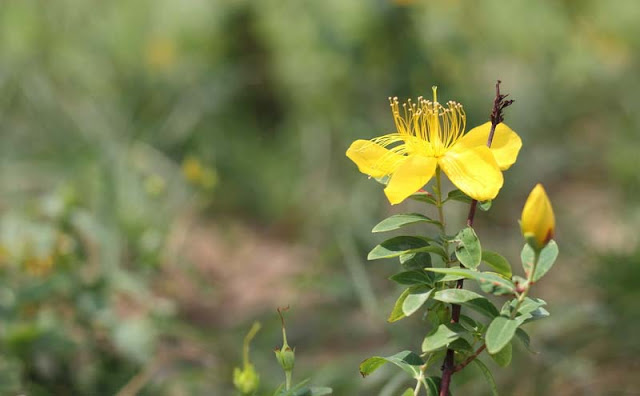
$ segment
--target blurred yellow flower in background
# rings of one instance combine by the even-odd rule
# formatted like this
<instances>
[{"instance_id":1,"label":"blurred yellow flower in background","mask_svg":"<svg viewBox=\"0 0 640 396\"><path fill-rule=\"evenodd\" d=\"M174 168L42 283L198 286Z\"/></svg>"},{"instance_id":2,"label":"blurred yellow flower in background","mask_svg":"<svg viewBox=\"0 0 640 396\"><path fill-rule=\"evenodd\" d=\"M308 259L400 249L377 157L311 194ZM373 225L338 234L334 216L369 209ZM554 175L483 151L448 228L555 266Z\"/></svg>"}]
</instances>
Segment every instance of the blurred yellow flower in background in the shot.
<instances>
[{"instance_id":1,"label":"blurred yellow flower in background","mask_svg":"<svg viewBox=\"0 0 640 396\"><path fill-rule=\"evenodd\" d=\"M38 277L39 276L45 276L49 274L53 268L54 262L54 258L51 254L50 256L38 257L34 256L24 260L23 265L26 273L32 276Z\"/></svg>"},{"instance_id":2,"label":"blurred yellow flower in background","mask_svg":"<svg viewBox=\"0 0 640 396\"><path fill-rule=\"evenodd\" d=\"M451 101L444 106L437 102L436 87L433 87L433 102L419 97L416 104L410 100L402 105L402 112L397 98L389 98L397 132L369 140L356 140L349 148L346 154L358 167L360 171L373 177L391 176L388 184L384 191L391 204L398 204L427 184L434 175L438 166L447 175L453 184L468 196L479 201L489 200L495 198L503 184L502 170L506 170L515 162L522 143L520 137L505 124L499 124L496 128L491 148L486 146L491 127L489 122L474 128L465 135L466 115L461 104Z\"/></svg>"},{"instance_id":3,"label":"blurred yellow flower in background","mask_svg":"<svg viewBox=\"0 0 640 396\"><path fill-rule=\"evenodd\" d=\"M147 65L154 70L165 70L173 66L177 58L176 47L174 41L168 38L160 37L153 37L147 44L145 55Z\"/></svg>"},{"instance_id":4,"label":"blurred yellow flower in background","mask_svg":"<svg viewBox=\"0 0 640 396\"><path fill-rule=\"evenodd\" d=\"M191 156L187 156L182 163L182 171L184 176L189 182L206 190L212 190L218 182L218 175L214 168L204 166L200 160Z\"/></svg>"},{"instance_id":5,"label":"blurred yellow flower in background","mask_svg":"<svg viewBox=\"0 0 640 396\"><path fill-rule=\"evenodd\" d=\"M521 222L521 228L524 238L531 244L534 249L542 249L554 237L555 229L555 216L549 199L542 185L538 183L530 193L522 211Z\"/></svg>"}]
</instances>

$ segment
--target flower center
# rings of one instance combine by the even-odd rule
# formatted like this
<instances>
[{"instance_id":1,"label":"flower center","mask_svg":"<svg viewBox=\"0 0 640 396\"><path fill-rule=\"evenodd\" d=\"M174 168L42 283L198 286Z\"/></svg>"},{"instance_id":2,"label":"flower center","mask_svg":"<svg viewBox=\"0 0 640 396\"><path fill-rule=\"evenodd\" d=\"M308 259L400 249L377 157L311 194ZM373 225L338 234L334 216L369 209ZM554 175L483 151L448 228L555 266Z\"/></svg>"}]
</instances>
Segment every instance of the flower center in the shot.
<instances>
[{"instance_id":1,"label":"flower center","mask_svg":"<svg viewBox=\"0 0 640 396\"><path fill-rule=\"evenodd\" d=\"M389 98L391 108L398 135L404 143L406 154L419 154L432 157L440 157L463 136L466 124L466 115L461 104L453 101L446 102L446 107L441 105L437 100L437 87L433 86L433 102L419 96L416 103L410 99L402 105L402 111L397 97Z\"/></svg>"}]
</instances>

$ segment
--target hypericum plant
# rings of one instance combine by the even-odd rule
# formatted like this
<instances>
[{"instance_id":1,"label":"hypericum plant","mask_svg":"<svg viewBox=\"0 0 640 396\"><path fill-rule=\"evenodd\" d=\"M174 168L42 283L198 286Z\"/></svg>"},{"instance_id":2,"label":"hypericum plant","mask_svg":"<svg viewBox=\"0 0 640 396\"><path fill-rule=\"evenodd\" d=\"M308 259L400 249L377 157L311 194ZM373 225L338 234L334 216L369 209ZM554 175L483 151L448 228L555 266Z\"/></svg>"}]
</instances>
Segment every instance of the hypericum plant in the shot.
<instances>
[{"instance_id":1,"label":"hypericum plant","mask_svg":"<svg viewBox=\"0 0 640 396\"><path fill-rule=\"evenodd\" d=\"M250 361L249 356L249 344L261 327L260 323L255 322L249 332L245 337L243 345L243 368L235 367L233 375L233 380L234 386L240 395L245 396L261 395L280 396L323 396L332 394L332 389L327 387L315 387L307 385L310 380L306 379L296 384L292 384L292 378L295 361L295 348L291 348L287 341L286 331L284 319L282 312L290 309L287 307L283 309L278 308L278 312L282 325L283 346L275 349L275 355L278 362L284 372L285 380L274 392L261 393L259 390L259 375Z\"/></svg>"},{"instance_id":2,"label":"hypericum plant","mask_svg":"<svg viewBox=\"0 0 640 396\"><path fill-rule=\"evenodd\" d=\"M397 132L368 141L356 140L348 150L346 155L357 164L360 170L386 185L385 192L392 205L411 198L435 207L438 217L434 219L422 213L395 214L381 222L371 230L376 233L397 230L410 224L425 224L435 227L436 233L428 236L397 236L380 243L368 255L369 260L398 257L403 270L389 278L406 287L397 300L388 320L393 322L422 311L428 325L421 352L403 351L388 357L372 357L362 362L359 369L364 377L388 362L397 365L416 380L415 388L408 388L402 396L419 396L423 387L428 395L450 395L451 376L471 363L476 364L488 381L493 395L498 394L490 369L478 358L485 350L496 363L504 367L510 363L512 355L512 338L518 338L529 349L530 336L521 328L528 322L549 316L542 299L529 297L530 288L550 270L559 252L553 238L555 223L552 207L542 186L538 184L531 193L524 207L520 223L525 242L521 255L524 276L513 275L510 262L498 253L482 249L479 239L473 227L477 207L487 211L503 184L503 172L515 162L522 143L517 134L503 123L503 110L514 102L500 93L499 80L490 121L464 134L466 118L462 105L453 101L444 106L437 101L436 88L433 88L433 102L419 97L416 103L409 101L400 107L397 98L389 98ZM453 235L448 233L443 208L449 201L461 201L469 204L466 226ZM484 293L500 297L504 302L500 309L485 296L464 288L464 279L474 280ZM443 171L457 188L444 194L441 181ZM430 192L421 189L434 178ZM462 306L471 313L461 314Z\"/></svg>"}]
</instances>

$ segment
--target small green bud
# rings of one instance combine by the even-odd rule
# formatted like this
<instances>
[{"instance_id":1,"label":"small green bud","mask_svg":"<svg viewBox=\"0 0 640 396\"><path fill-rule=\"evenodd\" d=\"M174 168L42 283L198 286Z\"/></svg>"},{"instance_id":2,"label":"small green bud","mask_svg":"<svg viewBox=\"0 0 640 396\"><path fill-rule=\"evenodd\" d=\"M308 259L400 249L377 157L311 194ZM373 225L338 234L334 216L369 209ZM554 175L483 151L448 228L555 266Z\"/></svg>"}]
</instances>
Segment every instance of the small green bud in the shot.
<instances>
[{"instance_id":1,"label":"small green bud","mask_svg":"<svg viewBox=\"0 0 640 396\"><path fill-rule=\"evenodd\" d=\"M290 348L285 342L282 349L278 348L274 351L277 359L279 363L285 372L293 370L295 361L295 349Z\"/></svg>"},{"instance_id":2,"label":"small green bud","mask_svg":"<svg viewBox=\"0 0 640 396\"><path fill-rule=\"evenodd\" d=\"M254 393L257 389L259 385L259 376L255 369L253 365L249 363L245 365L243 369L236 367L233 374L233 381L235 388L243 394L250 394Z\"/></svg>"},{"instance_id":3,"label":"small green bud","mask_svg":"<svg viewBox=\"0 0 640 396\"><path fill-rule=\"evenodd\" d=\"M260 329L261 327L260 322L254 322L253 326L245 337L243 345L243 369L237 368L239 367L234 368L233 377L233 382L236 389L244 395L248 395L252 394L257 390L259 383L259 376L254 367L249 360L249 349L250 343Z\"/></svg>"},{"instance_id":4,"label":"small green bud","mask_svg":"<svg viewBox=\"0 0 640 396\"><path fill-rule=\"evenodd\" d=\"M285 324L284 319L282 312L289 309L288 307L282 309L278 308L278 313L280 317L282 325L283 343L282 348L276 348L274 352L279 363L283 369L285 373L286 381L286 390L290 389L290 383L295 361L295 348L291 348L288 344L287 340Z\"/></svg>"}]
</instances>

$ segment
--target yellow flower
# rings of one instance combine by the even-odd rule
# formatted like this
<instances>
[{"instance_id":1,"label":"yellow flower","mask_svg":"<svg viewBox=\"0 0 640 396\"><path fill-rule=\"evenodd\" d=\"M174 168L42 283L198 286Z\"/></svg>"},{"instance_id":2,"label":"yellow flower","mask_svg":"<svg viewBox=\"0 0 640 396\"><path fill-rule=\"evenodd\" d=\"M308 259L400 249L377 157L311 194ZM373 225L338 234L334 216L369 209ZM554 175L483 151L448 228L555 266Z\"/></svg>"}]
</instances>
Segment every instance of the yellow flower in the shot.
<instances>
[{"instance_id":1,"label":"yellow flower","mask_svg":"<svg viewBox=\"0 0 640 396\"><path fill-rule=\"evenodd\" d=\"M205 166L196 158L190 156L185 158L182 165L182 171L184 176L188 181L205 189L206 190L211 190L218 183L218 176L215 169Z\"/></svg>"},{"instance_id":2,"label":"yellow flower","mask_svg":"<svg viewBox=\"0 0 640 396\"><path fill-rule=\"evenodd\" d=\"M400 203L428 183L435 173L436 167L440 167L455 186L470 197L479 201L489 200L495 198L503 184L502 170L506 170L515 162L522 143L520 137L507 126L501 123L496 128L491 148L485 147L491 126L489 122L474 128L465 135L466 116L461 104L451 101L444 106L437 102L436 87L433 87L433 102L419 97L416 104L410 100L402 106L402 112L397 98L389 98L393 116L397 132L369 140L356 140L349 148L346 154L358 167L361 172L377 178L390 175L391 177L384 191L391 204Z\"/></svg>"},{"instance_id":3,"label":"yellow flower","mask_svg":"<svg viewBox=\"0 0 640 396\"><path fill-rule=\"evenodd\" d=\"M151 69L159 71L169 69L175 62L178 57L176 53L176 45L171 39L158 37L150 40L146 49L146 62Z\"/></svg>"},{"instance_id":4,"label":"yellow flower","mask_svg":"<svg viewBox=\"0 0 640 396\"><path fill-rule=\"evenodd\" d=\"M196 158L189 156L184 159L182 166L182 171L185 178L190 182L197 184L202 177L203 173L203 167L200 161Z\"/></svg>"},{"instance_id":5,"label":"yellow flower","mask_svg":"<svg viewBox=\"0 0 640 396\"><path fill-rule=\"evenodd\" d=\"M524 237L536 249L542 249L554 237L555 227L555 219L552 207L547 195L542 185L538 183L530 193L522 211L521 222L521 229Z\"/></svg>"},{"instance_id":6,"label":"yellow flower","mask_svg":"<svg viewBox=\"0 0 640 396\"><path fill-rule=\"evenodd\" d=\"M243 369L237 368L239 367L234 368L233 377L233 382L236 389L240 391L244 395L249 394L253 394L257 389L259 385L259 375L252 364L246 363Z\"/></svg>"}]
</instances>

